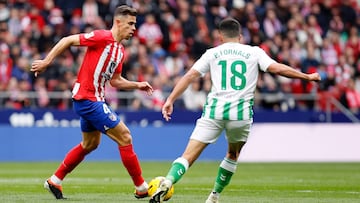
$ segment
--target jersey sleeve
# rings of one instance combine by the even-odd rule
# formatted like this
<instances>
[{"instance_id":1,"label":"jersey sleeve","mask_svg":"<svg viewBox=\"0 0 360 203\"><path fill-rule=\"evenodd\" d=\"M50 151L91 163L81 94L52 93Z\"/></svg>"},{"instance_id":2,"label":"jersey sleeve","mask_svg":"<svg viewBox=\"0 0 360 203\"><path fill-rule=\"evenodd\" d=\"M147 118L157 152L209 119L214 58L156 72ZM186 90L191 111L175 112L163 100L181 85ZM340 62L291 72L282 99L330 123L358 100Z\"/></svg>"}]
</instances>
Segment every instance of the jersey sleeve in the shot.
<instances>
[{"instance_id":1,"label":"jersey sleeve","mask_svg":"<svg viewBox=\"0 0 360 203\"><path fill-rule=\"evenodd\" d=\"M106 42L106 38L102 32L98 30L96 30L88 33L84 33L80 34L80 45L83 46L89 46L87 47L95 46L99 46L101 44L105 44Z\"/></svg>"},{"instance_id":2,"label":"jersey sleeve","mask_svg":"<svg viewBox=\"0 0 360 203\"><path fill-rule=\"evenodd\" d=\"M122 73L123 61L121 61L118 65L116 69L115 68L115 73L120 74Z\"/></svg>"},{"instance_id":3,"label":"jersey sleeve","mask_svg":"<svg viewBox=\"0 0 360 203\"><path fill-rule=\"evenodd\" d=\"M256 47L257 50L255 51L259 54L258 60L259 58L258 63L260 69L265 72L270 65L274 63L276 63L276 61L272 59L272 58L268 56L264 50L258 47Z\"/></svg>"},{"instance_id":4,"label":"jersey sleeve","mask_svg":"<svg viewBox=\"0 0 360 203\"><path fill-rule=\"evenodd\" d=\"M198 71L201 75L202 78L208 71L209 73L210 67L210 62L209 55L209 51L207 51L200 57L201 58L197 60L192 67L194 69Z\"/></svg>"}]
</instances>

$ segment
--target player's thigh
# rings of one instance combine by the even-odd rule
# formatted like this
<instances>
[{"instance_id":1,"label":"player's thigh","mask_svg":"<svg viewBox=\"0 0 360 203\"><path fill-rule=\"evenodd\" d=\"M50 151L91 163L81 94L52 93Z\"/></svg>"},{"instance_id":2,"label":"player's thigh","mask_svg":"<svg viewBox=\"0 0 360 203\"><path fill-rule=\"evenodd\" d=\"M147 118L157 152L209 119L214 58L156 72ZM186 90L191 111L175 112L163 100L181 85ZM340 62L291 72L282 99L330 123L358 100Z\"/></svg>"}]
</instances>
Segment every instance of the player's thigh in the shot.
<instances>
[{"instance_id":1,"label":"player's thigh","mask_svg":"<svg viewBox=\"0 0 360 203\"><path fill-rule=\"evenodd\" d=\"M201 141L199 142L210 144L208 143L213 143L217 140L224 128L224 122L220 120L217 120L205 118L199 118L196 123L196 125L194 129L190 138L196 140Z\"/></svg>"},{"instance_id":2,"label":"player's thigh","mask_svg":"<svg viewBox=\"0 0 360 203\"><path fill-rule=\"evenodd\" d=\"M252 124L253 123L252 120L243 120L241 121L227 121L225 125L226 137L228 143L233 143L246 142L248 138Z\"/></svg>"},{"instance_id":3,"label":"player's thigh","mask_svg":"<svg viewBox=\"0 0 360 203\"><path fill-rule=\"evenodd\" d=\"M115 127L110 129L106 131L106 135L108 136L119 145L121 146L125 146L131 144L132 142L132 138L130 132L130 131L126 125L122 122L119 122Z\"/></svg>"}]
</instances>

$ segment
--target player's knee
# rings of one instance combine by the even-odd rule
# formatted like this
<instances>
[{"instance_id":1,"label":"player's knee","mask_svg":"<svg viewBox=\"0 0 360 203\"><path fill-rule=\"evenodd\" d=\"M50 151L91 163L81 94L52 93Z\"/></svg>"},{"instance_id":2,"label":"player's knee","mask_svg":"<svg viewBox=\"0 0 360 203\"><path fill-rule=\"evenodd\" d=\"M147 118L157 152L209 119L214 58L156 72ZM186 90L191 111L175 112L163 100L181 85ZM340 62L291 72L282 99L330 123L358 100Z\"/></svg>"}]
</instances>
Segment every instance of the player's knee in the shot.
<instances>
[{"instance_id":1,"label":"player's knee","mask_svg":"<svg viewBox=\"0 0 360 203\"><path fill-rule=\"evenodd\" d=\"M93 151L93 150L97 149L97 148L99 144L97 143L90 143L84 144L83 142L83 149L89 152Z\"/></svg>"},{"instance_id":2,"label":"player's knee","mask_svg":"<svg viewBox=\"0 0 360 203\"><path fill-rule=\"evenodd\" d=\"M118 144L121 144L123 146L128 145L132 143L132 138L130 133L124 133L126 134L122 134L121 141L122 142Z\"/></svg>"},{"instance_id":3,"label":"player's knee","mask_svg":"<svg viewBox=\"0 0 360 203\"><path fill-rule=\"evenodd\" d=\"M239 153L238 152L234 152L230 151L231 152L228 152L226 157L231 160L237 160L239 156Z\"/></svg>"}]
</instances>

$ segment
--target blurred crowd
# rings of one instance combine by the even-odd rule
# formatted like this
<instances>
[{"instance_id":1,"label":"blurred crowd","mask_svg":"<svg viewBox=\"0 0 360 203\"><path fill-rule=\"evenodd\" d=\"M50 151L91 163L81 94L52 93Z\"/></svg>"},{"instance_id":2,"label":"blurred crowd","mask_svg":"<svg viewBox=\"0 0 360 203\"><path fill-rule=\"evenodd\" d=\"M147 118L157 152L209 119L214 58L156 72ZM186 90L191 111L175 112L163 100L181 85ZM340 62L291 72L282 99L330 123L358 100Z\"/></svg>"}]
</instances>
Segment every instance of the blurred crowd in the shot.
<instances>
[{"instance_id":1,"label":"blurred crowd","mask_svg":"<svg viewBox=\"0 0 360 203\"><path fill-rule=\"evenodd\" d=\"M275 76L268 73L260 73L256 93L263 96L255 104L257 108L281 111L292 109L317 110L324 110L330 97L334 97L356 114L360 106L360 4L355 0L276 0L272 1L256 0L103 0L0 0L0 92L10 92L9 97L0 97L0 107L18 109L27 108L45 108L68 109L72 107L69 96L85 51L84 47L73 47L67 50L53 62L46 72L36 78L29 71L32 60L43 58L53 45L63 37L72 34L88 32L95 29L109 29L112 24L113 12L117 5L128 4L138 9L137 28L136 36L125 42L126 56L122 75L129 80L148 81L153 85L155 92L151 97L141 92L126 92L107 87L107 102L116 109L127 108L134 110L146 109L159 110L167 96L178 80L207 49L220 43L216 29L218 21L229 16L236 18L242 25L243 43L259 46L273 58L294 68L306 72L319 71L323 80L317 84ZM211 85L208 75L193 82L176 105L180 108L197 111L201 109ZM307 94L311 99L295 99L290 95ZM29 90L36 95L29 95Z\"/></svg>"}]
</instances>

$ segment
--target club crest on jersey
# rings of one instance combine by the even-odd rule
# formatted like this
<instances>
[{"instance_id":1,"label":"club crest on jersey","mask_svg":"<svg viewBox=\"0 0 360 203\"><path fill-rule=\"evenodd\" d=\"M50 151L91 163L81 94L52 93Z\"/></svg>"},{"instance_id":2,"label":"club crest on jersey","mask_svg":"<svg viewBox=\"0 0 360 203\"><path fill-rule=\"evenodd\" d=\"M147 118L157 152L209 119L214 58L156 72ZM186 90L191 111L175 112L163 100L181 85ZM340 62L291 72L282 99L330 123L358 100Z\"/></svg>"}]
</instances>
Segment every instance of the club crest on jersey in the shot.
<instances>
[{"instance_id":1,"label":"club crest on jersey","mask_svg":"<svg viewBox=\"0 0 360 203\"><path fill-rule=\"evenodd\" d=\"M116 121L117 118L115 117L117 116L112 113L110 113L109 116L108 116L111 121Z\"/></svg>"}]
</instances>

